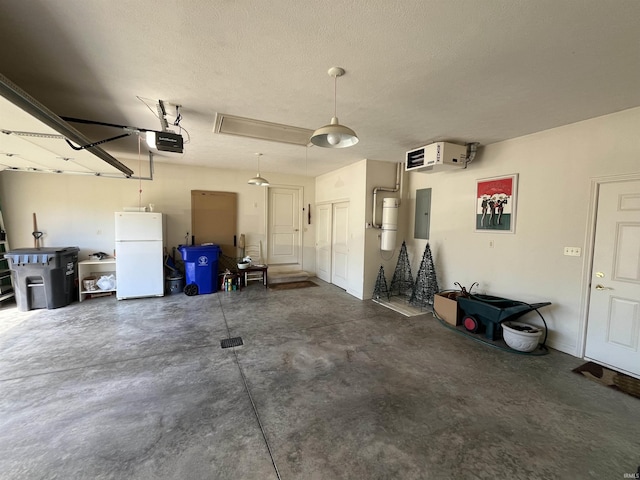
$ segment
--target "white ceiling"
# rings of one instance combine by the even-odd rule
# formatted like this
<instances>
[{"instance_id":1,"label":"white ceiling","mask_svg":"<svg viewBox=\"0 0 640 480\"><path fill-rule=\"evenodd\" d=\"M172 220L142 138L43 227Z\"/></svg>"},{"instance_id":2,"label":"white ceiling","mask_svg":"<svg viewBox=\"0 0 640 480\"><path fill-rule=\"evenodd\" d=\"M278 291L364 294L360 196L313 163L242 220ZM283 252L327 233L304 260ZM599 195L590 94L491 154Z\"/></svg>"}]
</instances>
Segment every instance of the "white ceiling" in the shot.
<instances>
[{"instance_id":1,"label":"white ceiling","mask_svg":"<svg viewBox=\"0 0 640 480\"><path fill-rule=\"evenodd\" d=\"M630 108L640 106L640 1L632 0L356 0L326 3L295 0L250 1L168 0L108 1L104 0L27 0L0 3L0 68L8 78L59 115L158 130L161 124L138 96L152 105L158 98L182 106L182 125L190 135L184 154L158 153L156 161L255 171L255 152L262 152L261 172L288 172L314 176L365 158L401 162L405 151L438 140L487 144ZM330 66L341 66L348 72L338 80L338 119L357 132L361 143L348 149L307 148L211 133L216 112L313 129L328 123L333 113L333 79L326 74ZM101 145L118 160L137 158L137 142L130 138ZM72 125L93 141L119 134L113 128Z\"/></svg>"}]
</instances>

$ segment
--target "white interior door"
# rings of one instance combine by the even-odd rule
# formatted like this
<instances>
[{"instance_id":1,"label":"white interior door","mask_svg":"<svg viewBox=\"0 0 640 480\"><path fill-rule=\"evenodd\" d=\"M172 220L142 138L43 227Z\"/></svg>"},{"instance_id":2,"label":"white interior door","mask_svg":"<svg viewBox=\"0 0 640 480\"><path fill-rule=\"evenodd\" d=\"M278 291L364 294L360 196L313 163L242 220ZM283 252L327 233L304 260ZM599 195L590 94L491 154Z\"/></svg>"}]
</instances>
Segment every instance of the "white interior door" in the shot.
<instances>
[{"instance_id":1,"label":"white interior door","mask_svg":"<svg viewBox=\"0 0 640 480\"><path fill-rule=\"evenodd\" d=\"M628 181L602 184L599 191L596 230L585 355L588 359L640 378L640 181Z\"/></svg>"},{"instance_id":2,"label":"white interior door","mask_svg":"<svg viewBox=\"0 0 640 480\"><path fill-rule=\"evenodd\" d=\"M301 234L300 229L302 209L300 205L300 188L273 187L269 189L268 207L269 217L268 229L269 233L268 250L268 265L281 265L302 264L300 256Z\"/></svg>"},{"instance_id":3,"label":"white interior door","mask_svg":"<svg viewBox=\"0 0 640 480\"><path fill-rule=\"evenodd\" d=\"M348 224L349 208L349 202L333 203L332 214L332 254L331 283L346 290L348 288L349 242Z\"/></svg>"},{"instance_id":4,"label":"white interior door","mask_svg":"<svg viewBox=\"0 0 640 480\"><path fill-rule=\"evenodd\" d=\"M323 204L316 207L316 271L316 275L319 279L331 283L331 263L332 241L332 204Z\"/></svg>"}]
</instances>

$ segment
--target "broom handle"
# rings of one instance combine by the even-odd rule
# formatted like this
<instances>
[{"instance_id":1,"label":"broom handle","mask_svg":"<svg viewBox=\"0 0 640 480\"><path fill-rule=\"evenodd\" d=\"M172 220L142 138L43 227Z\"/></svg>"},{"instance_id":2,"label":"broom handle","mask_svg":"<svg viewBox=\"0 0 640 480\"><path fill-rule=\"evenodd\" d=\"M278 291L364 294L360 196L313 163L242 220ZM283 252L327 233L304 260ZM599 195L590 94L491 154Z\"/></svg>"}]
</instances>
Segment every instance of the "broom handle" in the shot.
<instances>
[{"instance_id":1,"label":"broom handle","mask_svg":"<svg viewBox=\"0 0 640 480\"><path fill-rule=\"evenodd\" d=\"M38 239L36 235L37 230L38 232L37 225L37 219L35 211L33 214L33 222L34 248L38 248Z\"/></svg>"}]
</instances>

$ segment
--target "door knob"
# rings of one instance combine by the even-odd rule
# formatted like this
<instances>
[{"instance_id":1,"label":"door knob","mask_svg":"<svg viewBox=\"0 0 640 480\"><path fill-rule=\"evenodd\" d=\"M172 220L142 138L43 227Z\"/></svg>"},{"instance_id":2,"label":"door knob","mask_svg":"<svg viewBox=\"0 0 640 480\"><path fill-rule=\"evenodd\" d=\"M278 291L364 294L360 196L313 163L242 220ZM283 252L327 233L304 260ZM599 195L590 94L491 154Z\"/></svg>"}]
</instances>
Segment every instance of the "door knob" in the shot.
<instances>
[{"instance_id":1,"label":"door knob","mask_svg":"<svg viewBox=\"0 0 640 480\"><path fill-rule=\"evenodd\" d=\"M595 286L596 291L597 290L612 290L612 288L603 286L599 284Z\"/></svg>"}]
</instances>

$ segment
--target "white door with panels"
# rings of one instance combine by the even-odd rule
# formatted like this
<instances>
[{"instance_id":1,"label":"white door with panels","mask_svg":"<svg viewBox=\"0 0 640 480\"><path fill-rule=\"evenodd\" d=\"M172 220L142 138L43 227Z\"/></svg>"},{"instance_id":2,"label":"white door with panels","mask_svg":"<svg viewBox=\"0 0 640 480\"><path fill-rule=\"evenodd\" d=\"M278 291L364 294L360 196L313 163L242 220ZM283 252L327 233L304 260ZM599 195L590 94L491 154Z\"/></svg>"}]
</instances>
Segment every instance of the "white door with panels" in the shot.
<instances>
[{"instance_id":1,"label":"white door with panels","mask_svg":"<svg viewBox=\"0 0 640 480\"><path fill-rule=\"evenodd\" d=\"M349 202L333 203L332 214L332 268L331 283L346 290L348 286L349 248L349 233L348 229L349 211Z\"/></svg>"},{"instance_id":2,"label":"white door with panels","mask_svg":"<svg viewBox=\"0 0 640 480\"><path fill-rule=\"evenodd\" d=\"M331 283L331 266L332 244L332 204L316 205L315 213L316 222L316 276L322 280Z\"/></svg>"},{"instance_id":3,"label":"white door with panels","mask_svg":"<svg viewBox=\"0 0 640 480\"><path fill-rule=\"evenodd\" d=\"M268 213L269 217L268 226L269 235L268 248L268 265L288 265L297 264L301 266L302 262L300 257L301 251L301 215L302 209L300 204L301 188L270 187L268 193Z\"/></svg>"},{"instance_id":4,"label":"white door with panels","mask_svg":"<svg viewBox=\"0 0 640 480\"><path fill-rule=\"evenodd\" d=\"M601 184L599 190L597 216L586 343L585 358L640 378L640 181L625 181Z\"/></svg>"}]
</instances>

